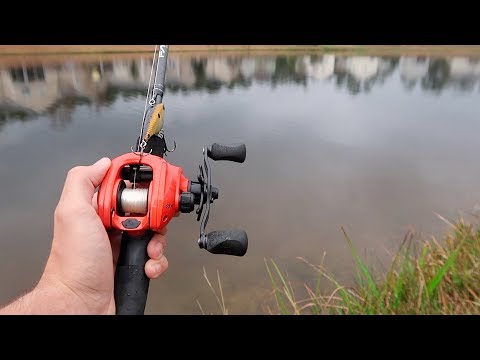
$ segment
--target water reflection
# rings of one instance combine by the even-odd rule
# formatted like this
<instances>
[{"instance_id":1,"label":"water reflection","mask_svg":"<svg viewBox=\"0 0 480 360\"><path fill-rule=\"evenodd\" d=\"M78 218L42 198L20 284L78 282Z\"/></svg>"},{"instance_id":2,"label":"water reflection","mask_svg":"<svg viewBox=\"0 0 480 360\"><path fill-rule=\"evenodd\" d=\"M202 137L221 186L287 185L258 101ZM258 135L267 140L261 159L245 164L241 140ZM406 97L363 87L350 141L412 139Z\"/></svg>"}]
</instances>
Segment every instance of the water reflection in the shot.
<instances>
[{"instance_id":1,"label":"water reflection","mask_svg":"<svg viewBox=\"0 0 480 360\"><path fill-rule=\"evenodd\" d=\"M162 281L152 282L148 307L148 313L198 313L197 298L207 312L217 312L215 300L203 277L203 265L212 279L219 268L230 313L260 313L266 297L271 296L271 286L264 265L264 258L273 258L286 267L292 284L303 289L303 281L311 281L311 274L297 256L318 264L326 253L324 266L343 280L353 281L353 260L339 226L344 226L359 250L372 249L372 255L386 261L390 258L384 250L392 251L399 247L405 231L410 226L428 236L441 233L445 226L432 213L452 218L457 210L465 212L478 207L480 197L477 135L480 130L480 110L478 99L479 68L476 59L463 58L387 57L316 55L305 56L225 57L170 56L168 71L168 139L180 145L168 160L183 168L188 178L196 177L202 147L213 142L246 142L250 156L243 165L215 164L214 180L224 194L213 210L210 229L245 228L251 240L249 251L244 258L217 257L199 250L195 243L199 225L193 217L182 216L169 225L168 257L171 267ZM0 193L0 203L7 204L0 212L0 225L3 235L0 254L0 304L10 300L33 285L38 279L50 249L53 214L68 168L95 161L102 156L115 156L129 150L137 133L152 61L139 53L123 60L116 55L93 61L75 57L68 61L40 62L27 57L9 65L0 57L0 141L3 159L0 175L6 185Z\"/></svg>"},{"instance_id":2,"label":"water reflection","mask_svg":"<svg viewBox=\"0 0 480 360\"><path fill-rule=\"evenodd\" d=\"M438 94L449 88L459 91L472 92L480 80L480 59L464 57L443 58L413 57L389 57L317 55L300 56L244 57L179 57L171 56L168 61L167 79L169 92L207 91L211 93L223 88L250 87L254 82L270 84L274 87L285 82L305 86L318 81L333 82L338 89L346 89L352 95L369 92L376 86L384 84L398 72L403 87L410 92L417 87L422 91ZM151 59L145 58L126 59L87 63L77 63L73 60L51 65L19 65L8 67L0 65L0 130L6 121L26 121L42 114L50 115L53 127L61 129L68 125L73 107L83 104L92 104L98 109L110 106L119 96L136 96L144 94L150 73Z\"/></svg>"}]
</instances>

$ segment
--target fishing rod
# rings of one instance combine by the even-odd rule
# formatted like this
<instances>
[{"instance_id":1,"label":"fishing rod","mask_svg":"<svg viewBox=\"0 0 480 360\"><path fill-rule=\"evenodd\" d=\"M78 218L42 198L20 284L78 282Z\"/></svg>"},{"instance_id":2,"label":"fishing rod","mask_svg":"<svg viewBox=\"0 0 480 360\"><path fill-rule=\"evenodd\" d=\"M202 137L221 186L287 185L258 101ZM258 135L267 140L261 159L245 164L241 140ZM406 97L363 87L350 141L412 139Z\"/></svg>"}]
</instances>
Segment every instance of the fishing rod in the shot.
<instances>
[{"instance_id":1,"label":"fishing rod","mask_svg":"<svg viewBox=\"0 0 480 360\"><path fill-rule=\"evenodd\" d=\"M147 246L153 235L163 229L177 213L190 213L196 209L197 219L200 223L200 233L197 242L199 247L211 253L244 256L248 247L248 236L244 230L235 230L213 231L207 234L206 229L210 213L210 206L219 196L219 188L212 186L212 170L208 159L229 161L243 163L246 157L246 144L232 145L215 144L203 148L203 163L199 167L199 174L196 181L188 180L183 174L182 169L167 162L164 157L176 148L176 142L171 150L167 148L163 129L165 110L163 100L169 45L155 45L144 111L139 134L135 147L131 146L131 151L113 159L111 166L101 184L98 193L98 213L106 229L116 229L122 231L121 245L114 278L114 295L117 315L144 315L150 281L143 270L148 259ZM149 123L145 132L145 122L148 117Z\"/></svg>"}]
</instances>

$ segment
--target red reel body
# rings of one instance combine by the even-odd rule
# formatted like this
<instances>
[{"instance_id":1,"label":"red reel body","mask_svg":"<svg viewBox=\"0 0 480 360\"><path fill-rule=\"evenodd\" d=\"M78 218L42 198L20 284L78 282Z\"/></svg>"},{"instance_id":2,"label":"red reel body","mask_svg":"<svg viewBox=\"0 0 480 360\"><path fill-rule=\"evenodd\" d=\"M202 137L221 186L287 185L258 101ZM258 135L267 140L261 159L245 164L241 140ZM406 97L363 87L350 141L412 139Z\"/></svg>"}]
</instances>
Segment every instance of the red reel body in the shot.
<instances>
[{"instance_id":1,"label":"red reel body","mask_svg":"<svg viewBox=\"0 0 480 360\"><path fill-rule=\"evenodd\" d=\"M98 213L106 229L116 229L134 234L140 234L149 229L156 233L166 226L179 210L179 197L181 193L187 191L190 181L184 176L181 168L170 164L159 156L140 155L134 152L125 154L113 159L111 166L100 186L98 193ZM152 170L152 178L148 184L147 214L130 213L125 215L119 201L122 189L122 170L128 166L149 166Z\"/></svg>"}]
</instances>

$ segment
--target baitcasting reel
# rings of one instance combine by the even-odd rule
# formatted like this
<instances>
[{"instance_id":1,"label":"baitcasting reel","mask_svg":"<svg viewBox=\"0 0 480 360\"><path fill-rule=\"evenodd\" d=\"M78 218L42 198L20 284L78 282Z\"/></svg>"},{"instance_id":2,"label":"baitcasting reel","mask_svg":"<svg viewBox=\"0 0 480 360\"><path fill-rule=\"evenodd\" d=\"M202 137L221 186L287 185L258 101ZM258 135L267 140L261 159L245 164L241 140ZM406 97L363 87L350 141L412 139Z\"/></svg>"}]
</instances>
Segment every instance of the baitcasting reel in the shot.
<instances>
[{"instance_id":1,"label":"baitcasting reel","mask_svg":"<svg viewBox=\"0 0 480 360\"><path fill-rule=\"evenodd\" d=\"M248 238L246 232L242 230L228 230L205 233L210 211L210 205L219 197L219 190L211 184L211 169L208 158L217 161L223 160L242 163L246 160L246 148L244 144L232 146L223 145L215 143L208 148L203 150L203 164L199 166L200 172L196 181L190 181L183 174L182 169L169 163L162 157L167 149L163 138L155 136L150 139L145 153L141 154L133 152L122 155L112 160L112 164L103 181L98 193L98 213L106 229L116 229L126 232L132 236L142 236L148 231L158 232L167 225L177 212L186 213L192 212L197 204L197 219L200 223L199 247L215 254L224 254L238 256L244 256L248 247ZM155 144L150 144L151 141L161 142L162 146Z\"/></svg>"}]
</instances>

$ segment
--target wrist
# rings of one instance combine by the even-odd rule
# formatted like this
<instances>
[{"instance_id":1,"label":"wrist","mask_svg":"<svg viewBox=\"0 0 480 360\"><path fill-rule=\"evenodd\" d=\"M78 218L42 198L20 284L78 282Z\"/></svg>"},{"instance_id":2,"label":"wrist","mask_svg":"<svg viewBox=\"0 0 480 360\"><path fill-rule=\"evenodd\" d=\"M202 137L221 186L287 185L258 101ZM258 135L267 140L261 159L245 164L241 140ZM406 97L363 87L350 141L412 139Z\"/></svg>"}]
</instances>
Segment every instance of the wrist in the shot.
<instances>
[{"instance_id":1,"label":"wrist","mask_svg":"<svg viewBox=\"0 0 480 360\"><path fill-rule=\"evenodd\" d=\"M55 314L59 315L74 314L83 314L88 312L82 300L66 285L60 281L58 281L53 278L49 278L44 275L31 293L32 313L35 314Z\"/></svg>"},{"instance_id":2,"label":"wrist","mask_svg":"<svg viewBox=\"0 0 480 360\"><path fill-rule=\"evenodd\" d=\"M42 313L53 314L92 314L96 315L101 314L109 314L114 313L113 291L107 297L105 294L69 280L67 276L58 276L59 271L52 271L47 267L38 285L34 290L33 298L38 299L38 303L43 303L44 307L41 309Z\"/></svg>"},{"instance_id":3,"label":"wrist","mask_svg":"<svg viewBox=\"0 0 480 360\"><path fill-rule=\"evenodd\" d=\"M83 314L88 313L87 309L82 302L67 286L55 280L42 277L37 286L28 293L19 298L0 310L0 314L11 315L53 315L76 314Z\"/></svg>"},{"instance_id":4,"label":"wrist","mask_svg":"<svg viewBox=\"0 0 480 360\"><path fill-rule=\"evenodd\" d=\"M33 290L28 293L11 302L11 303L0 309L0 315L23 315L34 314L32 307L32 305L36 302L32 299L35 297Z\"/></svg>"}]
</instances>

